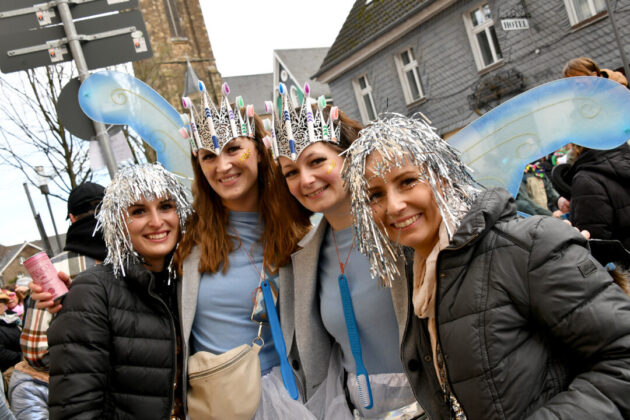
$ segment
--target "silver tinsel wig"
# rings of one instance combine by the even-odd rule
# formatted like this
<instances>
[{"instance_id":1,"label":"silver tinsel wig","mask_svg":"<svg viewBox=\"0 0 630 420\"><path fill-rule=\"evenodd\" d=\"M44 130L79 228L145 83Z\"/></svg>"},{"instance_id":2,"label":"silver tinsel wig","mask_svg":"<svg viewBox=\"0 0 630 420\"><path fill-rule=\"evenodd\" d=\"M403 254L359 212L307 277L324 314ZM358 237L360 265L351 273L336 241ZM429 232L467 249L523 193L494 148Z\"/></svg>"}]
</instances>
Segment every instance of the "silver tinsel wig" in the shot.
<instances>
[{"instance_id":1,"label":"silver tinsel wig","mask_svg":"<svg viewBox=\"0 0 630 420\"><path fill-rule=\"evenodd\" d=\"M97 211L97 223L96 230L101 228L107 249L107 256L104 263L112 263L115 276L120 274L125 275L124 268L127 264L135 262L142 262L142 258L133 248L125 220L128 213L128 208L142 199L151 200L162 198L175 200L177 214L179 218L181 232L183 233L186 220L191 212L187 192L174 175L158 164L144 164L125 167L117 172L111 184L106 188L104 197L101 205Z\"/></svg>"},{"instance_id":2,"label":"silver tinsel wig","mask_svg":"<svg viewBox=\"0 0 630 420\"><path fill-rule=\"evenodd\" d=\"M398 114L388 113L371 123L360 132L360 136L345 153L346 157L342 175L351 195L351 205L360 251L366 255L370 261L372 277L380 279L380 283L391 288L391 282L400 275L396 263L399 258L403 258L402 247L388 238L384 231L373 218L368 191L369 181L365 176L366 164L369 156L376 151L380 153L383 163L374 168L375 175L383 177L391 168L409 165L418 166L420 170L419 180L429 184L433 192L450 239L479 191L467 168L461 161L458 152L439 136L421 115L406 117Z\"/></svg>"}]
</instances>

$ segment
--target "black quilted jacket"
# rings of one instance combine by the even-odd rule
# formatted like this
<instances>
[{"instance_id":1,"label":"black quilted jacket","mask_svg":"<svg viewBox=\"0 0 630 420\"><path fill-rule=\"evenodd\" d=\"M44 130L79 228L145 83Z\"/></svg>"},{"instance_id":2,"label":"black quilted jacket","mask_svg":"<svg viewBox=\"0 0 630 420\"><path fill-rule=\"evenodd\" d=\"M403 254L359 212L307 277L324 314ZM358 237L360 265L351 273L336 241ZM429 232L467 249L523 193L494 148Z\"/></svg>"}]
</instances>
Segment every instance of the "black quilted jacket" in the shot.
<instances>
[{"instance_id":1,"label":"black quilted jacket","mask_svg":"<svg viewBox=\"0 0 630 420\"><path fill-rule=\"evenodd\" d=\"M612 280L605 270L590 256L585 239L566 224L552 217L536 216L525 219L516 218L514 201L506 190L496 189L483 192L464 219L449 246L438 255L437 320L439 341L442 347L450 384L469 419L630 419L630 300ZM425 324L413 315L403 337L403 360L416 396L433 420L446 417L435 375Z\"/></svg>"},{"instance_id":2,"label":"black quilted jacket","mask_svg":"<svg viewBox=\"0 0 630 420\"><path fill-rule=\"evenodd\" d=\"M125 277L114 277L110 264L93 267L82 273L73 281L70 291L63 302L63 309L53 321L48 331L50 366L49 410L51 419L169 419L173 402L173 386L176 373L176 334L175 321L167 305L156 293L156 277L139 264L127 268Z\"/></svg>"},{"instance_id":3,"label":"black quilted jacket","mask_svg":"<svg viewBox=\"0 0 630 420\"><path fill-rule=\"evenodd\" d=\"M570 218L574 226L588 230L594 239L619 239L626 249L630 250L630 147L627 143L617 148L610 150L586 150L581 154L565 176L565 181L571 185Z\"/></svg>"}]
</instances>

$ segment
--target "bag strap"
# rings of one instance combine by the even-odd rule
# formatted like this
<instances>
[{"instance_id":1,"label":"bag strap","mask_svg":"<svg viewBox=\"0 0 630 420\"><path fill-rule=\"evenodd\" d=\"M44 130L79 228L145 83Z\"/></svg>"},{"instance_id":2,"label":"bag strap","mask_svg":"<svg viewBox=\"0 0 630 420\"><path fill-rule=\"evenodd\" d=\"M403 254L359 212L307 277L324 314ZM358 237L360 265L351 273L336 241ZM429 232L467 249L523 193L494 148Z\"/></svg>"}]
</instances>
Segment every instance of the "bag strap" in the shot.
<instances>
[{"instance_id":1,"label":"bag strap","mask_svg":"<svg viewBox=\"0 0 630 420\"><path fill-rule=\"evenodd\" d=\"M297 387L291 366L286 355L286 345L283 336L270 285L266 277L261 283L261 288L270 325L275 349L279 356L281 365L281 371L284 385L293 400L298 400L298 391Z\"/></svg>"}]
</instances>

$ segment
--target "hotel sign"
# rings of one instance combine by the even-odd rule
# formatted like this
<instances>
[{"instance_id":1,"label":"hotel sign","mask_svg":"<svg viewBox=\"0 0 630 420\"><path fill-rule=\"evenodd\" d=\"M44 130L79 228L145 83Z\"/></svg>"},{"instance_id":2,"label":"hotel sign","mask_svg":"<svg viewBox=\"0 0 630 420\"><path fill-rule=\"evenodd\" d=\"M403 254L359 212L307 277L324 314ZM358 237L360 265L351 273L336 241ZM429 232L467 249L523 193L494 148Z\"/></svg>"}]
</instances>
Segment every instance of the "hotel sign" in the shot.
<instances>
[{"instance_id":1,"label":"hotel sign","mask_svg":"<svg viewBox=\"0 0 630 420\"><path fill-rule=\"evenodd\" d=\"M529 29L529 24L528 19L524 18L509 18L507 19L501 19L501 24L504 31L518 30Z\"/></svg>"}]
</instances>

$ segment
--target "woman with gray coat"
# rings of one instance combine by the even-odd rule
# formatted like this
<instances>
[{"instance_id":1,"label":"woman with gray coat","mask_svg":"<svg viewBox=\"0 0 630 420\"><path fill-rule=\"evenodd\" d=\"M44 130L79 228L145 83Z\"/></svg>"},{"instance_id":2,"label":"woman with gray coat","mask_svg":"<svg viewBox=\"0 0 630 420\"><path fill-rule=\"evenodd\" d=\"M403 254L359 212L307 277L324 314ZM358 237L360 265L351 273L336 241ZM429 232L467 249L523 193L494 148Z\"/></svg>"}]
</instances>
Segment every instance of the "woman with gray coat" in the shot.
<instances>
[{"instance_id":1,"label":"woman with gray coat","mask_svg":"<svg viewBox=\"0 0 630 420\"><path fill-rule=\"evenodd\" d=\"M306 129L308 114L303 107L291 112L292 133L297 144L295 156L291 154L290 137L281 126L276 130L280 155L278 160L289 190L305 213L317 212L324 214L318 225L298 243L300 249L292 255L292 265L280 269L287 281L280 285L280 311L284 336L295 371L302 380L308 408L319 418L333 419L370 418L391 418L402 413L413 419L423 414L423 410L416 402L400 362L399 347L407 311L407 292L405 282L398 282L394 289L379 288L377 280L371 276L369 262L359 251L350 213L350 198L340 175L345 160L341 154L358 135L362 125L339 112L338 119L333 118L337 113L336 108L310 109L315 114L313 134ZM332 129L332 135L327 138L322 126Z\"/></svg>"}]
</instances>

